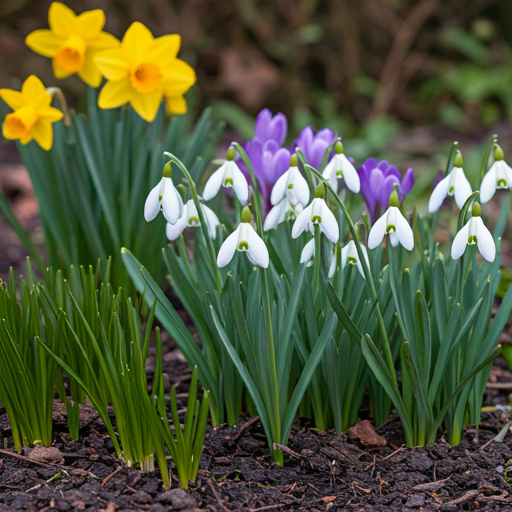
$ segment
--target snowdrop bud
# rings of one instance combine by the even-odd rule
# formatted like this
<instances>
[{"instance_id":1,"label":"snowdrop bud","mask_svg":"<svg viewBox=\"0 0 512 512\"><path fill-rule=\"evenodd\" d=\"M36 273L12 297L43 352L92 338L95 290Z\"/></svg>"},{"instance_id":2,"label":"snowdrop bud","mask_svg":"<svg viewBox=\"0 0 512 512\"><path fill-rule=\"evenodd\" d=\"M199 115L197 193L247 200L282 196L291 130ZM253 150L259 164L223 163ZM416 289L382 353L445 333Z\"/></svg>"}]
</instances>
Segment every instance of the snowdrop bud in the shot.
<instances>
[{"instance_id":1,"label":"snowdrop bud","mask_svg":"<svg viewBox=\"0 0 512 512\"><path fill-rule=\"evenodd\" d=\"M336 155L337 154L343 154L344 152L344 148L342 143L341 140L339 140L335 143L335 147L334 147Z\"/></svg>"},{"instance_id":2,"label":"snowdrop bud","mask_svg":"<svg viewBox=\"0 0 512 512\"><path fill-rule=\"evenodd\" d=\"M179 184L176 188L180 195L184 203L186 200L186 189L184 185L183 184Z\"/></svg>"},{"instance_id":3,"label":"snowdrop bud","mask_svg":"<svg viewBox=\"0 0 512 512\"><path fill-rule=\"evenodd\" d=\"M290 167L297 167L298 165L298 158L296 154L295 153L290 156Z\"/></svg>"},{"instance_id":4,"label":"snowdrop bud","mask_svg":"<svg viewBox=\"0 0 512 512\"><path fill-rule=\"evenodd\" d=\"M462 168L463 166L463 158L460 151L458 150L457 149L457 154L454 160L454 167Z\"/></svg>"},{"instance_id":5,"label":"snowdrop bud","mask_svg":"<svg viewBox=\"0 0 512 512\"><path fill-rule=\"evenodd\" d=\"M228 150L226 154L226 160L229 161L234 161L235 159L235 151L233 147L231 145Z\"/></svg>"},{"instance_id":6,"label":"snowdrop bud","mask_svg":"<svg viewBox=\"0 0 512 512\"><path fill-rule=\"evenodd\" d=\"M250 208L246 206L245 206L242 211L241 216L241 222L244 223L250 223L252 218L252 214Z\"/></svg>"},{"instance_id":7,"label":"snowdrop bud","mask_svg":"<svg viewBox=\"0 0 512 512\"><path fill-rule=\"evenodd\" d=\"M171 161L170 161L166 163L163 169L162 176L165 178L172 178L172 170Z\"/></svg>"},{"instance_id":8,"label":"snowdrop bud","mask_svg":"<svg viewBox=\"0 0 512 512\"><path fill-rule=\"evenodd\" d=\"M324 198L325 194L325 187L323 183L320 183L315 189L315 198Z\"/></svg>"},{"instance_id":9,"label":"snowdrop bud","mask_svg":"<svg viewBox=\"0 0 512 512\"><path fill-rule=\"evenodd\" d=\"M479 203L475 201L472 206L472 216L475 217L481 217L481 207Z\"/></svg>"},{"instance_id":10,"label":"snowdrop bud","mask_svg":"<svg viewBox=\"0 0 512 512\"><path fill-rule=\"evenodd\" d=\"M390 193L389 205L395 207L399 207L399 198L397 190L398 186L399 185L395 185L395 186L391 194Z\"/></svg>"}]
</instances>

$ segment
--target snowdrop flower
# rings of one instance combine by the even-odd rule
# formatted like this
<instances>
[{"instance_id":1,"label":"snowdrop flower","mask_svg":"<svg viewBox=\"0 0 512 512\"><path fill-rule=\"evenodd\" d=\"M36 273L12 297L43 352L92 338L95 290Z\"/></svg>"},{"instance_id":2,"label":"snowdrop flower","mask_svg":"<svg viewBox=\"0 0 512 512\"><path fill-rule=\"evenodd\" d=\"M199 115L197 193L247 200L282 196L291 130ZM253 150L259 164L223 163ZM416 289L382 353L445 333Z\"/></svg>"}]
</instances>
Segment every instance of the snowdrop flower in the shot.
<instances>
[{"instance_id":1,"label":"snowdrop flower","mask_svg":"<svg viewBox=\"0 0 512 512\"><path fill-rule=\"evenodd\" d=\"M218 254L217 261L217 265L221 268L225 267L232 259L236 250L247 253L249 260L254 264L266 269L269 264L269 254L265 244L256 232L250 223L252 215L249 207L244 207L241 216L241 222L237 228L223 243Z\"/></svg>"},{"instance_id":2,"label":"snowdrop flower","mask_svg":"<svg viewBox=\"0 0 512 512\"><path fill-rule=\"evenodd\" d=\"M230 146L226 156L226 160L222 166L216 171L212 175L208 180L205 186L203 194L203 199L207 201L213 198L219 191L222 186L226 188L233 188L236 195L241 204L246 205L248 198L248 184L246 179L242 172L234 161L235 155L234 149Z\"/></svg>"},{"instance_id":3,"label":"snowdrop flower","mask_svg":"<svg viewBox=\"0 0 512 512\"><path fill-rule=\"evenodd\" d=\"M452 259L457 260L463 255L468 245L473 245L477 244L478 249L483 257L490 262L494 262L496 251L494 240L491 234L483 222L481 216L481 208L479 204L474 201L472 209L472 216L462 229L457 234L452 244L451 255Z\"/></svg>"},{"instance_id":4,"label":"snowdrop flower","mask_svg":"<svg viewBox=\"0 0 512 512\"><path fill-rule=\"evenodd\" d=\"M484 203L488 202L493 196L497 189L509 189L512 185L512 169L504 160L504 153L500 146L496 144L494 151L494 163L484 177L481 184L480 195L481 202Z\"/></svg>"},{"instance_id":5,"label":"snowdrop flower","mask_svg":"<svg viewBox=\"0 0 512 512\"><path fill-rule=\"evenodd\" d=\"M309 188L307 182L300 172L298 166L298 159L296 154L293 154L290 158L290 167L276 182L272 190L270 200L272 205L277 205L286 196L294 206L300 203L305 206L309 201Z\"/></svg>"},{"instance_id":6,"label":"snowdrop flower","mask_svg":"<svg viewBox=\"0 0 512 512\"><path fill-rule=\"evenodd\" d=\"M362 277L365 279L363 268L360 260L354 240L350 240L343 248L341 251L341 268L344 269L347 264L356 265ZM370 267L366 246L360 245L368 268Z\"/></svg>"},{"instance_id":7,"label":"snowdrop flower","mask_svg":"<svg viewBox=\"0 0 512 512\"><path fill-rule=\"evenodd\" d=\"M325 202L324 198L325 192L325 186L321 184L315 188L315 197L310 205L302 211L302 212L297 218L292 229L292 238L297 239L306 228L310 222L313 224L319 224L320 229L327 237L331 242L336 243L339 238L339 230L336 218Z\"/></svg>"},{"instance_id":8,"label":"snowdrop flower","mask_svg":"<svg viewBox=\"0 0 512 512\"><path fill-rule=\"evenodd\" d=\"M161 209L164 216L168 223L175 224L183 214L183 201L181 196L173 184L171 162L169 162L164 166L163 175L160 181L150 192L146 200L144 208L144 216L146 221L149 222L155 219Z\"/></svg>"},{"instance_id":9,"label":"snowdrop flower","mask_svg":"<svg viewBox=\"0 0 512 512\"><path fill-rule=\"evenodd\" d=\"M368 239L368 249L375 249L382 241L385 235L389 234L391 243L394 247L401 243L403 247L409 251L413 250L414 244L414 239L411 227L398 208L399 204L398 194L396 188L390 195L389 207L385 213L380 217L372 227Z\"/></svg>"},{"instance_id":10,"label":"snowdrop flower","mask_svg":"<svg viewBox=\"0 0 512 512\"><path fill-rule=\"evenodd\" d=\"M428 207L429 212L433 213L439 209L447 195L455 197L455 201L460 210L472 192L471 186L464 173L463 168L463 159L459 150L454 161L454 166L452 170L435 188L431 196Z\"/></svg>"},{"instance_id":11,"label":"snowdrop flower","mask_svg":"<svg viewBox=\"0 0 512 512\"><path fill-rule=\"evenodd\" d=\"M191 198L185 205L183 209L183 214L175 224L167 224L166 231L167 238L172 241L176 240L182 233L186 227L200 227L200 222L198 212L194 202ZM211 209L205 205L201 205L201 209L206 220L206 224L209 235L212 239L216 239L216 227L220 225L219 219Z\"/></svg>"},{"instance_id":12,"label":"snowdrop flower","mask_svg":"<svg viewBox=\"0 0 512 512\"><path fill-rule=\"evenodd\" d=\"M328 180L332 188L337 192L339 179L343 177L347 186L353 193L359 193L361 187L358 173L352 164L344 154L344 150L342 142L338 140L335 145L335 154L325 168L323 173L323 177Z\"/></svg>"},{"instance_id":13,"label":"snowdrop flower","mask_svg":"<svg viewBox=\"0 0 512 512\"><path fill-rule=\"evenodd\" d=\"M289 219L295 219L303 210L302 204L298 203L294 206L287 197L285 197L275 206L271 209L266 218L264 224L264 232L277 227L281 223Z\"/></svg>"},{"instance_id":14,"label":"snowdrop flower","mask_svg":"<svg viewBox=\"0 0 512 512\"><path fill-rule=\"evenodd\" d=\"M307 263L314 257L315 253L315 239L313 238L308 242L307 242L303 249L301 253L300 263Z\"/></svg>"}]
</instances>

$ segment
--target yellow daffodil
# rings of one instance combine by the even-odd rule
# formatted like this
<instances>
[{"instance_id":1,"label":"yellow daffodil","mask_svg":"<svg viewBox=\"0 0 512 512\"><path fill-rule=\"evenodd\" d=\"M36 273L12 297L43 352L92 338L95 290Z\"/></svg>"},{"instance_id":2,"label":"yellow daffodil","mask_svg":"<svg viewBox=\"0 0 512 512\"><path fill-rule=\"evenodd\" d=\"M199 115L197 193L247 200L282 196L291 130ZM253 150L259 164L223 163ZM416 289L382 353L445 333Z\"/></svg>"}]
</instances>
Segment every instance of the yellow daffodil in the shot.
<instances>
[{"instance_id":1,"label":"yellow daffodil","mask_svg":"<svg viewBox=\"0 0 512 512\"><path fill-rule=\"evenodd\" d=\"M179 95L175 96L165 96L166 106L166 112L171 115L172 114L184 114L187 110L187 106L186 101L183 95Z\"/></svg>"},{"instance_id":2,"label":"yellow daffodil","mask_svg":"<svg viewBox=\"0 0 512 512\"><path fill-rule=\"evenodd\" d=\"M52 147L53 137L52 123L59 120L64 116L61 111L50 106L53 96L47 92L43 84L35 75L30 75L23 84L21 92L9 89L0 89L0 97L15 111L6 116L3 125L3 136L7 139L20 139L23 145L34 139L45 151Z\"/></svg>"},{"instance_id":3,"label":"yellow daffodil","mask_svg":"<svg viewBox=\"0 0 512 512\"><path fill-rule=\"evenodd\" d=\"M105 15L101 9L87 11L77 16L71 9L59 2L53 2L50 7L48 15L50 29L37 30L28 35L26 39L27 46L37 53L52 58L54 75L59 79L64 78L75 73L87 84L93 87L98 87L102 81L102 76L93 59L96 53L120 46L118 39L102 30L105 23Z\"/></svg>"},{"instance_id":4,"label":"yellow daffodil","mask_svg":"<svg viewBox=\"0 0 512 512\"><path fill-rule=\"evenodd\" d=\"M155 39L149 30L141 23L135 22L129 28L124 36L120 47L100 53L95 58L95 62L108 81L103 88L99 97L99 107L105 109L116 108L129 102L137 113L148 122L153 121L163 98L171 98L171 110L176 113L186 111L186 103L182 96L196 81L195 72L188 64L176 57L180 47L181 40L179 35L167 35Z\"/></svg>"}]
</instances>

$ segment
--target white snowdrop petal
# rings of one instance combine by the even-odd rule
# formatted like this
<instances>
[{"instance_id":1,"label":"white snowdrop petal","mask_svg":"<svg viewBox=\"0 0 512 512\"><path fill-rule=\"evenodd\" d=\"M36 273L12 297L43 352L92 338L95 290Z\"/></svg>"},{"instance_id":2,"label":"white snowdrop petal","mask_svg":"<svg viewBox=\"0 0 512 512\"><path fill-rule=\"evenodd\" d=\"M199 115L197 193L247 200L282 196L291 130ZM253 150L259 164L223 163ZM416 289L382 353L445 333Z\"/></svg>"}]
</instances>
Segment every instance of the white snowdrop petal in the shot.
<instances>
[{"instance_id":1,"label":"white snowdrop petal","mask_svg":"<svg viewBox=\"0 0 512 512\"><path fill-rule=\"evenodd\" d=\"M297 171L294 177L293 187L293 191L299 203L306 205L309 201L310 193L308 184L306 180L300 173L297 168Z\"/></svg>"},{"instance_id":2,"label":"white snowdrop petal","mask_svg":"<svg viewBox=\"0 0 512 512\"><path fill-rule=\"evenodd\" d=\"M370 265L367 250L365 246L361 244L361 249L363 253L368 269L370 269ZM359 258L357 258L357 266L363 278L366 279L364 273L364 271L361 262Z\"/></svg>"},{"instance_id":3,"label":"white snowdrop petal","mask_svg":"<svg viewBox=\"0 0 512 512\"><path fill-rule=\"evenodd\" d=\"M294 223L292 230L292 238L296 239L300 236L307 226L311 219L312 204L304 209L300 215L297 218Z\"/></svg>"},{"instance_id":4,"label":"white snowdrop petal","mask_svg":"<svg viewBox=\"0 0 512 512\"><path fill-rule=\"evenodd\" d=\"M497 175L496 162L489 170L485 175L481 182L480 191L480 199L482 204L488 202L494 195L496 191L497 185Z\"/></svg>"},{"instance_id":5,"label":"white snowdrop petal","mask_svg":"<svg viewBox=\"0 0 512 512\"><path fill-rule=\"evenodd\" d=\"M232 162L233 166L233 188L236 195L241 204L245 206L247 202L249 193L247 180L246 179L242 172L234 162Z\"/></svg>"},{"instance_id":6,"label":"white snowdrop petal","mask_svg":"<svg viewBox=\"0 0 512 512\"><path fill-rule=\"evenodd\" d=\"M213 198L219 191L221 187L227 162L225 162L220 168L211 175L206 184L204 188L203 195L203 200L207 201Z\"/></svg>"},{"instance_id":7,"label":"white snowdrop petal","mask_svg":"<svg viewBox=\"0 0 512 512\"><path fill-rule=\"evenodd\" d=\"M237 229L231 234L227 238L222 245L219 251L217 259L217 265L221 268L225 267L232 259L234 255L238 245L239 234L241 225L239 225Z\"/></svg>"},{"instance_id":8,"label":"white snowdrop petal","mask_svg":"<svg viewBox=\"0 0 512 512\"><path fill-rule=\"evenodd\" d=\"M166 235L169 241L173 241L177 239L182 233L187 226L186 211L184 215L174 224L166 223Z\"/></svg>"},{"instance_id":9,"label":"white snowdrop petal","mask_svg":"<svg viewBox=\"0 0 512 512\"><path fill-rule=\"evenodd\" d=\"M455 186L455 190L454 195L457 206L461 209L466 201L471 196L472 192L471 186L464 173L462 169L460 169Z\"/></svg>"},{"instance_id":10,"label":"white snowdrop petal","mask_svg":"<svg viewBox=\"0 0 512 512\"><path fill-rule=\"evenodd\" d=\"M172 178L163 178L165 181L165 185L161 202L163 214L168 223L175 224L181 216L183 212L183 204L179 192L175 188L171 179Z\"/></svg>"},{"instance_id":11,"label":"white snowdrop petal","mask_svg":"<svg viewBox=\"0 0 512 512\"><path fill-rule=\"evenodd\" d=\"M372 227L369 234L368 239L368 249L375 249L382 241L386 233L387 223L387 217L389 209L375 222L375 223Z\"/></svg>"},{"instance_id":12,"label":"white snowdrop petal","mask_svg":"<svg viewBox=\"0 0 512 512\"><path fill-rule=\"evenodd\" d=\"M147 197L144 208L144 216L146 221L149 222L153 220L158 214L160 210L159 193L160 195L160 181L150 192Z\"/></svg>"},{"instance_id":13,"label":"white snowdrop petal","mask_svg":"<svg viewBox=\"0 0 512 512\"><path fill-rule=\"evenodd\" d=\"M352 164L345 155L341 155L342 158L343 166L342 170L344 179L347 186L353 193L359 193L360 189L360 180L358 174L356 170Z\"/></svg>"},{"instance_id":14,"label":"white snowdrop petal","mask_svg":"<svg viewBox=\"0 0 512 512\"><path fill-rule=\"evenodd\" d=\"M327 205L323 199L321 213L322 221L320 225L321 230L331 242L336 243L339 239L339 229L338 224L336 218L334 214Z\"/></svg>"},{"instance_id":15,"label":"white snowdrop petal","mask_svg":"<svg viewBox=\"0 0 512 512\"><path fill-rule=\"evenodd\" d=\"M282 175L278 179L274 185L273 189L272 189L270 201L272 205L277 205L284 197L286 193L288 177L290 173L289 169Z\"/></svg>"},{"instance_id":16,"label":"white snowdrop petal","mask_svg":"<svg viewBox=\"0 0 512 512\"><path fill-rule=\"evenodd\" d=\"M347 263L347 259L349 248L349 246L352 241L351 241L341 249L341 268L344 269Z\"/></svg>"},{"instance_id":17,"label":"white snowdrop petal","mask_svg":"<svg viewBox=\"0 0 512 512\"><path fill-rule=\"evenodd\" d=\"M335 252L331 259L331 262L328 273L328 277L329 279L333 277L336 270L337 259L336 254Z\"/></svg>"},{"instance_id":18,"label":"white snowdrop petal","mask_svg":"<svg viewBox=\"0 0 512 512\"><path fill-rule=\"evenodd\" d=\"M448 175L442 180L437 185L434 189L432 193L429 201L428 210L431 213L436 212L441 206L448 193L450 182L450 176Z\"/></svg>"},{"instance_id":19,"label":"white snowdrop petal","mask_svg":"<svg viewBox=\"0 0 512 512\"><path fill-rule=\"evenodd\" d=\"M215 240L217 232L216 228L221 224L216 214L206 205L202 205L201 207L204 215L207 226L208 232L211 238Z\"/></svg>"},{"instance_id":20,"label":"white snowdrop petal","mask_svg":"<svg viewBox=\"0 0 512 512\"><path fill-rule=\"evenodd\" d=\"M479 250L481 254L487 261L492 262L494 261L496 253L496 249L495 245L494 240L490 232L484 224L481 217L474 218L477 223L477 245Z\"/></svg>"},{"instance_id":21,"label":"white snowdrop petal","mask_svg":"<svg viewBox=\"0 0 512 512\"><path fill-rule=\"evenodd\" d=\"M469 231L469 226L471 218L462 229L458 232L453 241L451 251L451 256L453 260L457 260L463 255L466 249L468 243Z\"/></svg>"},{"instance_id":22,"label":"white snowdrop petal","mask_svg":"<svg viewBox=\"0 0 512 512\"><path fill-rule=\"evenodd\" d=\"M337 192L338 186L338 182L336 174L336 168L335 170L336 160L334 156L326 166L322 174L325 179L329 181L330 186L332 187L335 192Z\"/></svg>"},{"instance_id":23,"label":"white snowdrop petal","mask_svg":"<svg viewBox=\"0 0 512 512\"><path fill-rule=\"evenodd\" d=\"M264 226L264 231L268 231L268 230L276 228L279 224L285 220L285 214L286 204L287 198L284 198L280 203L276 205L270 210L265 219Z\"/></svg>"},{"instance_id":24,"label":"white snowdrop petal","mask_svg":"<svg viewBox=\"0 0 512 512\"><path fill-rule=\"evenodd\" d=\"M412 229L407 220L403 216L399 210L396 215L396 235L403 247L409 251L413 250L414 244L414 237Z\"/></svg>"},{"instance_id":25,"label":"white snowdrop petal","mask_svg":"<svg viewBox=\"0 0 512 512\"><path fill-rule=\"evenodd\" d=\"M269 255L268 250L264 242L252 227L252 226L248 224L249 229L248 232L248 243L249 247L248 252L248 256L250 256L252 262L263 268L267 268L269 264Z\"/></svg>"},{"instance_id":26,"label":"white snowdrop petal","mask_svg":"<svg viewBox=\"0 0 512 512\"><path fill-rule=\"evenodd\" d=\"M398 235L395 233L390 233L389 235L389 239L391 243L392 246L394 247L398 246L398 245L400 241Z\"/></svg>"},{"instance_id":27,"label":"white snowdrop petal","mask_svg":"<svg viewBox=\"0 0 512 512\"><path fill-rule=\"evenodd\" d=\"M313 238L305 245L301 253L300 261L301 265L302 263L306 263L312 259L314 257L315 253L315 239Z\"/></svg>"}]
</instances>

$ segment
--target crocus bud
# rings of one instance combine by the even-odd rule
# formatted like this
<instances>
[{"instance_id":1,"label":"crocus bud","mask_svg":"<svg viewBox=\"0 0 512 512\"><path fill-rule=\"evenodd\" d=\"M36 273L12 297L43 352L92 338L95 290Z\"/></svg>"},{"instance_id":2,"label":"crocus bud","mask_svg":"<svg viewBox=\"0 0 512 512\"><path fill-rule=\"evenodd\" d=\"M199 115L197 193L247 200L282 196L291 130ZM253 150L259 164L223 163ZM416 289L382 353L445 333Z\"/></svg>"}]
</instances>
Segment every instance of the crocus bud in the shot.
<instances>
[{"instance_id":1,"label":"crocus bud","mask_svg":"<svg viewBox=\"0 0 512 512\"><path fill-rule=\"evenodd\" d=\"M242 211L241 214L241 222L244 223L250 223L252 216L252 214L250 208L247 206L245 206Z\"/></svg>"},{"instance_id":2,"label":"crocus bud","mask_svg":"<svg viewBox=\"0 0 512 512\"><path fill-rule=\"evenodd\" d=\"M481 207L479 203L475 201L473 204L472 209L472 216L475 217L481 217Z\"/></svg>"},{"instance_id":3,"label":"crocus bud","mask_svg":"<svg viewBox=\"0 0 512 512\"><path fill-rule=\"evenodd\" d=\"M297 167L298 165L298 158L296 154L295 153L290 156L290 167Z\"/></svg>"},{"instance_id":4,"label":"crocus bud","mask_svg":"<svg viewBox=\"0 0 512 512\"><path fill-rule=\"evenodd\" d=\"M344 148L342 143L341 140L337 140L339 141L336 141L334 149L336 154L343 154L344 152Z\"/></svg>"},{"instance_id":5,"label":"crocus bud","mask_svg":"<svg viewBox=\"0 0 512 512\"><path fill-rule=\"evenodd\" d=\"M462 168L463 166L463 159L461 154L459 150L457 150L457 154L454 160L454 167Z\"/></svg>"},{"instance_id":6,"label":"crocus bud","mask_svg":"<svg viewBox=\"0 0 512 512\"><path fill-rule=\"evenodd\" d=\"M186 189L184 185L182 184L178 184L176 187L176 188L180 195L184 203L186 202Z\"/></svg>"},{"instance_id":7,"label":"crocus bud","mask_svg":"<svg viewBox=\"0 0 512 512\"><path fill-rule=\"evenodd\" d=\"M495 161L499 161L504 160L504 153L501 147L497 144L495 144L494 151L494 159Z\"/></svg>"},{"instance_id":8,"label":"crocus bud","mask_svg":"<svg viewBox=\"0 0 512 512\"><path fill-rule=\"evenodd\" d=\"M325 194L325 187L323 183L320 183L315 189L315 198L324 198Z\"/></svg>"},{"instance_id":9,"label":"crocus bud","mask_svg":"<svg viewBox=\"0 0 512 512\"><path fill-rule=\"evenodd\" d=\"M163 171L162 176L165 178L172 178L172 172L171 161L170 161L168 162L167 162L163 169Z\"/></svg>"},{"instance_id":10,"label":"crocus bud","mask_svg":"<svg viewBox=\"0 0 512 512\"><path fill-rule=\"evenodd\" d=\"M235 151L233 147L229 147L229 148L226 154L226 160L229 161L234 161L235 159Z\"/></svg>"}]
</instances>

